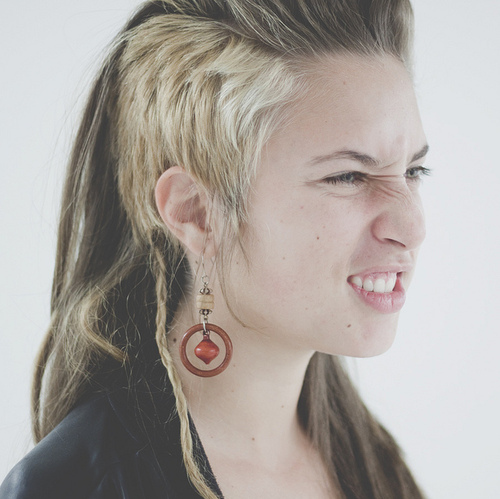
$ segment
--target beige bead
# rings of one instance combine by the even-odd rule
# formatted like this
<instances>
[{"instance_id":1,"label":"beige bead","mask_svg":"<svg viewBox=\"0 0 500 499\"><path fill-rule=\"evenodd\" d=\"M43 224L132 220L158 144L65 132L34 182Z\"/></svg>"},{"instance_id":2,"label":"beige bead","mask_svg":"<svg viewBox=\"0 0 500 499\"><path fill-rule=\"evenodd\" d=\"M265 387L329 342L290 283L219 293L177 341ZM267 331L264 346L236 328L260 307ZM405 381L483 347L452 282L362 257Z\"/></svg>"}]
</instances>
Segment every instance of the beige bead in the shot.
<instances>
[{"instance_id":1,"label":"beige bead","mask_svg":"<svg viewBox=\"0 0 500 499\"><path fill-rule=\"evenodd\" d=\"M196 305L198 310L213 310L214 308L214 296L210 294L198 294L196 298Z\"/></svg>"}]
</instances>

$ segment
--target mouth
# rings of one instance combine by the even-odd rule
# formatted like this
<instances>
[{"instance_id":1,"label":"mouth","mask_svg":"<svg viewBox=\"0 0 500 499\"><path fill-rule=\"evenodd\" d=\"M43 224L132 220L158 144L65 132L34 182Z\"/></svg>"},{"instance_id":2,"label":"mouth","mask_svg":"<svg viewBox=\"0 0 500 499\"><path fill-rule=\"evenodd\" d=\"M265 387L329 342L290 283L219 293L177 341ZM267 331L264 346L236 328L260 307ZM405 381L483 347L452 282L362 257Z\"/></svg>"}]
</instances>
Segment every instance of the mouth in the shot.
<instances>
[{"instance_id":1,"label":"mouth","mask_svg":"<svg viewBox=\"0 0 500 499\"><path fill-rule=\"evenodd\" d=\"M381 313L387 314L399 312L404 305L406 296L402 281L404 272L387 271L389 272L372 272L368 274L360 275L353 275L348 278L348 282L357 295L365 304Z\"/></svg>"},{"instance_id":2,"label":"mouth","mask_svg":"<svg viewBox=\"0 0 500 499\"><path fill-rule=\"evenodd\" d=\"M392 293L396 286L397 280L401 278L402 272L376 272L364 276L358 275L351 276L347 279L349 283L368 292L377 293Z\"/></svg>"}]
</instances>

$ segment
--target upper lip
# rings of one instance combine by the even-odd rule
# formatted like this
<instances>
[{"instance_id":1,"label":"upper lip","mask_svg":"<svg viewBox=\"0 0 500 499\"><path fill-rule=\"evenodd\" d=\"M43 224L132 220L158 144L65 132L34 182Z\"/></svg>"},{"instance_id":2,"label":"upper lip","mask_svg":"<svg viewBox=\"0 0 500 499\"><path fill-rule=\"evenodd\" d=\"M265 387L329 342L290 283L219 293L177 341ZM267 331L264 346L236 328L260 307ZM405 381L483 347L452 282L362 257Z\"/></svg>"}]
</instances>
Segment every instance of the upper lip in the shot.
<instances>
[{"instance_id":1,"label":"upper lip","mask_svg":"<svg viewBox=\"0 0 500 499\"><path fill-rule=\"evenodd\" d=\"M402 264L399 263L395 264L384 264L376 266L371 267L352 274L348 277L351 278L356 276L364 278L372 274L385 273L397 273L395 274L405 273L411 271L414 265L406 264Z\"/></svg>"}]
</instances>

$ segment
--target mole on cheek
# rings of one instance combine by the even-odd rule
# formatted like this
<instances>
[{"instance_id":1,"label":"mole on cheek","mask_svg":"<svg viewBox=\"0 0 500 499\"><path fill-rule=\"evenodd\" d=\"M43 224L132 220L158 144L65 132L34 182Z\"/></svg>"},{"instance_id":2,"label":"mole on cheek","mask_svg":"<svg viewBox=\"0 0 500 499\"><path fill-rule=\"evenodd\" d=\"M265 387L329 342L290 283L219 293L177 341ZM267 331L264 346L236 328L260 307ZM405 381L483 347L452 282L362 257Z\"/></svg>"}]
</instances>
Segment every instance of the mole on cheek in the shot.
<instances>
[{"instance_id":1,"label":"mole on cheek","mask_svg":"<svg viewBox=\"0 0 500 499\"><path fill-rule=\"evenodd\" d=\"M348 323L347 328L350 328L351 326L351 324L349 324Z\"/></svg>"}]
</instances>

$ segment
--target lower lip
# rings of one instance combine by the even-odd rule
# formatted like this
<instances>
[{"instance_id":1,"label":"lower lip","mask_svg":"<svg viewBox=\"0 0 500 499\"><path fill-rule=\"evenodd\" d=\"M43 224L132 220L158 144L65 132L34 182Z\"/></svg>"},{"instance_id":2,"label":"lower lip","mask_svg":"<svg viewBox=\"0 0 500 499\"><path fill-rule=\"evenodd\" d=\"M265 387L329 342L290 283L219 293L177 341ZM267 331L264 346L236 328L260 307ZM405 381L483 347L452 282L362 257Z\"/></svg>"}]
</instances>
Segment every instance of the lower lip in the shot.
<instances>
[{"instance_id":1,"label":"lower lip","mask_svg":"<svg viewBox=\"0 0 500 499\"><path fill-rule=\"evenodd\" d=\"M376 293L367 291L349 282L352 288L363 301L366 304L377 311L384 314L389 314L399 312L405 303L406 295L399 276L397 278L395 287L393 291L389 293Z\"/></svg>"}]
</instances>

